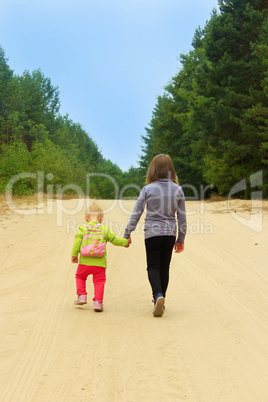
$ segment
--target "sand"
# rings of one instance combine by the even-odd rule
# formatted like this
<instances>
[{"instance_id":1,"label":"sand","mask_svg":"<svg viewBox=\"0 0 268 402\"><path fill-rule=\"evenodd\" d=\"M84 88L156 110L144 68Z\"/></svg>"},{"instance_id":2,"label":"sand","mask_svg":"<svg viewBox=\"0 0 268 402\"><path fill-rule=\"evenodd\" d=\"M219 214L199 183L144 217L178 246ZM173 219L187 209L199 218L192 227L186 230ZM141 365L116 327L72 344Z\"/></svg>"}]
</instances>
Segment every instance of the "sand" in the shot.
<instances>
[{"instance_id":1,"label":"sand","mask_svg":"<svg viewBox=\"0 0 268 402\"><path fill-rule=\"evenodd\" d=\"M46 205L30 206L15 203L24 215L2 208L0 227L1 240L0 269L1 296L0 347L1 355L0 378L0 401L5 402L79 401L116 402L188 401L193 402L268 402L268 202L256 206L249 201L233 200L229 206L227 201L207 202L187 201L189 230L183 253L173 255L170 271L170 281L166 299L166 311L163 317L155 318L152 313L151 291L147 277L143 233L143 217L132 238L130 249L108 245L108 266L103 313L95 313L92 307L93 288L91 277L87 284L89 303L80 307L74 306L76 265L71 263L70 257L76 225L83 221L85 200L55 200ZM121 237L135 201L99 201L105 211L105 222ZM25 215L27 206L29 215Z\"/></svg>"}]
</instances>

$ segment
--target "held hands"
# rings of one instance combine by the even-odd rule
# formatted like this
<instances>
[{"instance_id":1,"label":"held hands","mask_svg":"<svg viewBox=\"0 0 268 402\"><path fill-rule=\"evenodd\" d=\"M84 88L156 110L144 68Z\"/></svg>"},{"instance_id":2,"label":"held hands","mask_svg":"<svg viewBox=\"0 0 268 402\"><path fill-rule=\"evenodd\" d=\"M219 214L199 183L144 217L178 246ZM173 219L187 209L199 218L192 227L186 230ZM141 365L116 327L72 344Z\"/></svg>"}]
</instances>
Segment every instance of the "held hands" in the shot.
<instances>
[{"instance_id":1,"label":"held hands","mask_svg":"<svg viewBox=\"0 0 268 402\"><path fill-rule=\"evenodd\" d=\"M132 243L131 238L126 239L128 240L128 244L125 246L123 247L128 248L129 247L131 243Z\"/></svg>"},{"instance_id":2,"label":"held hands","mask_svg":"<svg viewBox=\"0 0 268 402\"><path fill-rule=\"evenodd\" d=\"M174 246L175 250L175 253L180 253L184 251L184 244L179 243L175 243L175 248Z\"/></svg>"}]
</instances>

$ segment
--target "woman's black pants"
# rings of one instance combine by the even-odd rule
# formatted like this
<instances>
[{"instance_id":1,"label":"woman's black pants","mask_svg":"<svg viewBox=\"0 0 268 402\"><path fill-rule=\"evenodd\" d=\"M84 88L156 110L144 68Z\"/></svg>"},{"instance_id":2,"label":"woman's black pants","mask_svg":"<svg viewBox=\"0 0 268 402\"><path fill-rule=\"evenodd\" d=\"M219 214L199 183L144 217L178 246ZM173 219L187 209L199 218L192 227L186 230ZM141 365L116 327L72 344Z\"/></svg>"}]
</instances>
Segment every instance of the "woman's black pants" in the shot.
<instances>
[{"instance_id":1,"label":"woman's black pants","mask_svg":"<svg viewBox=\"0 0 268 402\"><path fill-rule=\"evenodd\" d=\"M172 253L175 243L175 236L157 236L145 239L145 244L147 259L147 267L149 282L150 282L154 299L158 293L162 293L164 297L165 297L168 284L169 280L169 269Z\"/></svg>"}]
</instances>

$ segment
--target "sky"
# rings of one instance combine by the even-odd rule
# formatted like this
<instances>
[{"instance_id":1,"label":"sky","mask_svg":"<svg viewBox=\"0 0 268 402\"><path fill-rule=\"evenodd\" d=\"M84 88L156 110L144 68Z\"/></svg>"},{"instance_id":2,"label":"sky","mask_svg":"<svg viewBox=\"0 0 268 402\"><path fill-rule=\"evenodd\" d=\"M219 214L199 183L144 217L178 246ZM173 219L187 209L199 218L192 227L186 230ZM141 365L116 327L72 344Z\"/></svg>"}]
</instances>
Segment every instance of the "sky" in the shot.
<instances>
[{"instance_id":1,"label":"sky","mask_svg":"<svg viewBox=\"0 0 268 402\"><path fill-rule=\"evenodd\" d=\"M5 52L9 67L13 70L15 75L21 75L26 70L30 72L39 68L50 79L53 86L59 89L61 106L60 115L68 114L71 120L80 124L97 145L104 158L109 159L125 172L132 166L137 167L142 153L143 142L141 137L146 134L158 96L163 94L164 88L180 69L180 54L188 53L192 49L191 44L195 31L200 25L202 29L210 18L213 8L218 9L218 0L0 0L0 44Z\"/></svg>"}]
</instances>

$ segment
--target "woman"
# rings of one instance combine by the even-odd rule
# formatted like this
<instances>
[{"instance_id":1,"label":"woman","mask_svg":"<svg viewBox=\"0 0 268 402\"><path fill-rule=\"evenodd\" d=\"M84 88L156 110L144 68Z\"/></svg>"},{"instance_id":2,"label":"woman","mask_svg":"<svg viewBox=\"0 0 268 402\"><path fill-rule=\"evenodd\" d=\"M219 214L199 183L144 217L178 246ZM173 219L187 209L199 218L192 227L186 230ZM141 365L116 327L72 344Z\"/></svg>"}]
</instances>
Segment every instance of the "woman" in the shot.
<instances>
[{"instance_id":1,"label":"woman","mask_svg":"<svg viewBox=\"0 0 268 402\"><path fill-rule=\"evenodd\" d=\"M186 225L185 198L182 188L179 186L177 176L171 158L165 154L159 154L153 158L147 173L146 184L141 191L124 233L124 238L129 238L131 232L135 229L140 218L146 206L147 207L144 230L145 234L145 246L146 250L148 278L152 289L154 305L153 316L162 316L165 308L165 298L169 280L169 268L173 249L175 245L175 252L180 254L184 249L184 241L186 233Z\"/></svg>"}]
</instances>

